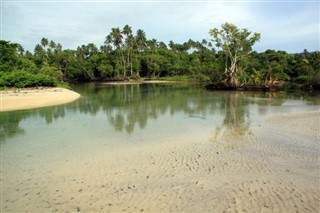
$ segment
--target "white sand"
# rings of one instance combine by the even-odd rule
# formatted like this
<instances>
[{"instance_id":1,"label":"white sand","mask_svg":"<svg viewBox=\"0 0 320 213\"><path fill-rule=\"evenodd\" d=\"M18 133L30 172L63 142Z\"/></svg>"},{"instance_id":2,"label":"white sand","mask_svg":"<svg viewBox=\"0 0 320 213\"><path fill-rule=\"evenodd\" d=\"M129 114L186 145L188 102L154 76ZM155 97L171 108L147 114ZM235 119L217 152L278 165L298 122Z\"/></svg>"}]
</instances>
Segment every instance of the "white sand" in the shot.
<instances>
[{"instance_id":1,"label":"white sand","mask_svg":"<svg viewBox=\"0 0 320 213\"><path fill-rule=\"evenodd\" d=\"M319 122L320 112L308 112L306 113L292 113L270 118L260 126L240 129L222 130L218 133L213 133L211 139L200 138L196 141L182 140L178 139L158 144L148 144L128 148L121 151L107 153L103 150L78 156L67 156L50 163L40 162L31 168L21 168L23 175L14 176L10 169L2 177L2 197L1 212L184 212L319 212L320 206L320 156L319 137L320 127Z\"/></svg>"},{"instance_id":2,"label":"white sand","mask_svg":"<svg viewBox=\"0 0 320 213\"><path fill-rule=\"evenodd\" d=\"M1 91L0 94L0 111L9 111L27 109L56 105L68 103L73 101L79 98L80 94L70 90L62 88L32 88L28 89L20 89Z\"/></svg>"}]
</instances>

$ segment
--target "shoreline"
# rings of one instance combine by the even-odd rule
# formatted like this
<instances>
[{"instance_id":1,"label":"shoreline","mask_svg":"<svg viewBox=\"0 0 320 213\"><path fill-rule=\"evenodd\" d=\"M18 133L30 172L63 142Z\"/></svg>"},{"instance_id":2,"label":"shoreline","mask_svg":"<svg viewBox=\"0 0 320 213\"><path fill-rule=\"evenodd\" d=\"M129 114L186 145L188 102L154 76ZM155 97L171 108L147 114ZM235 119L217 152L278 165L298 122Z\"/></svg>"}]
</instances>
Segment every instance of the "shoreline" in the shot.
<instances>
[{"instance_id":1,"label":"shoreline","mask_svg":"<svg viewBox=\"0 0 320 213\"><path fill-rule=\"evenodd\" d=\"M179 81L175 81L159 80L147 80L143 81L116 81L106 82L102 82L99 84L106 85L132 85L149 84L159 84L164 83L162 84L169 83L182 83Z\"/></svg>"},{"instance_id":2,"label":"shoreline","mask_svg":"<svg viewBox=\"0 0 320 213\"><path fill-rule=\"evenodd\" d=\"M0 92L0 112L31 109L64 104L74 101L80 97L80 94L68 89L57 87L41 87L39 88L31 88L11 89Z\"/></svg>"}]
</instances>

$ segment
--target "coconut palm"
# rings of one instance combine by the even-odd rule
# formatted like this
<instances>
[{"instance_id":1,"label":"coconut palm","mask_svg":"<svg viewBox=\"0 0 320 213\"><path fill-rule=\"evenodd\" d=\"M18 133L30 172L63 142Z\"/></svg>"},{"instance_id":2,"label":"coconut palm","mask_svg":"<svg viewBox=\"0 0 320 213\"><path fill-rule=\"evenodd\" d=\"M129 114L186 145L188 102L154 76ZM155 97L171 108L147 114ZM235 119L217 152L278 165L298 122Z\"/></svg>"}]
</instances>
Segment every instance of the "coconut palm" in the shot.
<instances>
[{"instance_id":1,"label":"coconut palm","mask_svg":"<svg viewBox=\"0 0 320 213\"><path fill-rule=\"evenodd\" d=\"M132 63L132 50L134 43L134 38L132 34L132 29L129 25L125 25L123 29L122 33L126 36L125 43L127 54L127 65L131 64L130 65L130 74L132 77L133 72Z\"/></svg>"},{"instance_id":2,"label":"coconut palm","mask_svg":"<svg viewBox=\"0 0 320 213\"><path fill-rule=\"evenodd\" d=\"M49 43L47 38L42 38L41 40L41 44L44 49L47 45L48 46Z\"/></svg>"},{"instance_id":3,"label":"coconut palm","mask_svg":"<svg viewBox=\"0 0 320 213\"><path fill-rule=\"evenodd\" d=\"M113 28L112 27L111 32L106 38L105 44L112 44L116 49L116 53L117 51L123 68L123 76L126 76L125 60L122 53L123 36L119 28Z\"/></svg>"},{"instance_id":4,"label":"coconut palm","mask_svg":"<svg viewBox=\"0 0 320 213\"><path fill-rule=\"evenodd\" d=\"M152 40L148 40L147 43L148 46L152 53L155 53L158 47L158 41L155 39L150 39Z\"/></svg>"},{"instance_id":5,"label":"coconut palm","mask_svg":"<svg viewBox=\"0 0 320 213\"><path fill-rule=\"evenodd\" d=\"M144 51L144 50L146 46L146 41L147 41L146 37L146 33L141 29L140 28L137 32L136 36L135 38L138 51L140 52Z\"/></svg>"}]
</instances>

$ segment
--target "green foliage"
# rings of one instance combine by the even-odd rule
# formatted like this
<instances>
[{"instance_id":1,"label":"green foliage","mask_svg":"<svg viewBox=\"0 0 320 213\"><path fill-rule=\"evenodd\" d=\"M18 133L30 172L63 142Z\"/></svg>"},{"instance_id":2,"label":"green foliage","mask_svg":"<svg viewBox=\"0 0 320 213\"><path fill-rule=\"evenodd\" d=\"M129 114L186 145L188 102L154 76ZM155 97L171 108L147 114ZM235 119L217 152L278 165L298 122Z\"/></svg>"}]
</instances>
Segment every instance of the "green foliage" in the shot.
<instances>
[{"instance_id":1,"label":"green foliage","mask_svg":"<svg viewBox=\"0 0 320 213\"><path fill-rule=\"evenodd\" d=\"M100 76L104 78L108 76L112 76L113 74L113 67L109 64L101 64L96 68L99 70L100 74Z\"/></svg>"},{"instance_id":2,"label":"green foliage","mask_svg":"<svg viewBox=\"0 0 320 213\"><path fill-rule=\"evenodd\" d=\"M10 41L0 40L0 71L7 72L8 72L11 70L16 68L19 57L18 48L21 47L20 45L15 43L11 43Z\"/></svg>"},{"instance_id":3,"label":"green foliage","mask_svg":"<svg viewBox=\"0 0 320 213\"><path fill-rule=\"evenodd\" d=\"M178 75L180 76L169 76L156 78L157 80L170 81L183 81L187 82L193 80L189 77L191 76L182 75Z\"/></svg>"},{"instance_id":4,"label":"green foliage","mask_svg":"<svg viewBox=\"0 0 320 213\"><path fill-rule=\"evenodd\" d=\"M207 75L200 73L196 73L198 74L194 74L192 77L192 80L196 82L203 83L209 83L210 81L210 77Z\"/></svg>"},{"instance_id":5,"label":"green foliage","mask_svg":"<svg viewBox=\"0 0 320 213\"><path fill-rule=\"evenodd\" d=\"M0 87L16 87L50 85L64 85L62 81L86 81L148 78L180 81L186 80L200 82L208 82L218 84L239 86L244 87L248 86L257 87L272 87L273 85L290 81L297 84L302 88L320 88L320 51L310 52L306 50L302 53L296 54L289 54L283 51L268 50L260 53L252 51L252 47L260 38L260 34L251 32L246 29L238 29L234 24L226 23L219 29L210 29L213 43L222 51L216 51L211 42L204 39L200 41L194 41L190 39L186 42L180 44L173 41L166 44L153 38L148 40L145 32L140 29L134 32L130 26L126 25L122 28L112 28L110 33L106 37L105 43L99 49L92 43L80 46L75 49L63 49L62 45L46 38L42 38L40 42L34 47L34 52L24 51L21 45L2 40L0 40Z\"/></svg>"},{"instance_id":6,"label":"green foliage","mask_svg":"<svg viewBox=\"0 0 320 213\"><path fill-rule=\"evenodd\" d=\"M285 91L291 91L300 90L301 88L301 84L300 84L293 82L288 82L284 84L283 87Z\"/></svg>"},{"instance_id":7,"label":"green foliage","mask_svg":"<svg viewBox=\"0 0 320 213\"><path fill-rule=\"evenodd\" d=\"M233 87L237 87L243 82L239 82L238 75L239 65L239 61L243 60L247 55L248 53L252 51L252 47L256 42L260 40L260 33L254 33L251 36L251 32L246 29L239 29L234 25L230 23L226 23L221 26L221 30L215 28L211 29L209 33L213 38L213 40L218 48L221 47L226 57L225 66L225 70L227 74L229 83Z\"/></svg>"},{"instance_id":8,"label":"green foliage","mask_svg":"<svg viewBox=\"0 0 320 213\"><path fill-rule=\"evenodd\" d=\"M301 75L299 76L294 80L298 83L303 84L308 82L309 80L309 76L305 75Z\"/></svg>"},{"instance_id":9,"label":"green foliage","mask_svg":"<svg viewBox=\"0 0 320 213\"><path fill-rule=\"evenodd\" d=\"M292 77L294 82L298 83L303 85L304 88L319 88L320 84L320 51L313 52L311 53L306 50L305 49L303 53L293 55L288 62L288 63L290 67L290 73Z\"/></svg>"},{"instance_id":10,"label":"green foliage","mask_svg":"<svg viewBox=\"0 0 320 213\"><path fill-rule=\"evenodd\" d=\"M1 88L10 87L14 87L21 88L25 87L46 86L57 86L62 79L63 78L63 74L56 64L49 65L47 61L48 61L48 51L44 50L48 43L47 39L41 39L41 45L36 46L34 55L30 54L23 55L24 49L18 44L13 44L8 41L0 40L0 86ZM51 41L51 47L54 45ZM54 56L51 54L52 58Z\"/></svg>"},{"instance_id":11,"label":"green foliage","mask_svg":"<svg viewBox=\"0 0 320 213\"><path fill-rule=\"evenodd\" d=\"M22 57L21 56L17 62L17 70L22 70L30 73L34 73L34 74L38 72L38 67L37 69L35 62L27 58Z\"/></svg>"},{"instance_id":12,"label":"green foliage","mask_svg":"<svg viewBox=\"0 0 320 213\"><path fill-rule=\"evenodd\" d=\"M46 75L50 77L52 77L60 81L61 81L63 77L63 73L58 68L49 66L46 62L39 71L40 74Z\"/></svg>"},{"instance_id":13,"label":"green foliage","mask_svg":"<svg viewBox=\"0 0 320 213\"><path fill-rule=\"evenodd\" d=\"M9 87L22 88L26 87L45 86L49 86L54 87L58 85L58 81L54 78L47 75L41 74L32 74L25 71L15 71L8 73L0 72L0 87Z\"/></svg>"}]
</instances>

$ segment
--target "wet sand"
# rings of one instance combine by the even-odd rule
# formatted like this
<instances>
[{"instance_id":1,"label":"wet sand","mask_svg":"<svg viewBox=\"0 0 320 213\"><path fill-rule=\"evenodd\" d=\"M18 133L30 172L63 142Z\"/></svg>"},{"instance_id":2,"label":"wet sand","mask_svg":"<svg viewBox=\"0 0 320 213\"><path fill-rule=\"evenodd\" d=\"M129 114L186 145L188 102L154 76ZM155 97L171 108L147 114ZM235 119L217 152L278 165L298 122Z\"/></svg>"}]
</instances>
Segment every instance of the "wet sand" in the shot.
<instances>
[{"instance_id":1,"label":"wet sand","mask_svg":"<svg viewBox=\"0 0 320 213\"><path fill-rule=\"evenodd\" d=\"M3 167L1 173L1 212L318 212L320 208L320 149L319 145L320 137L320 112L301 112L299 113L290 113L268 118L256 126L227 129L222 129L200 137L197 141L178 138L166 142L154 144L144 144L115 151L97 150L93 153L71 153L58 158L39 162L36 156L25 156L26 162L18 164L14 158L6 157L7 162Z\"/></svg>"},{"instance_id":2,"label":"wet sand","mask_svg":"<svg viewBox=\"0 0 320 213\"><path fill-rule=\"evenodd\" d=\"M47 88L37 88L13 89L0 92L0 111L9 111L35 108L63 104L71 102L79 98L80 94L70 90L62 88Z\"/></svg>"}]
</instances>

